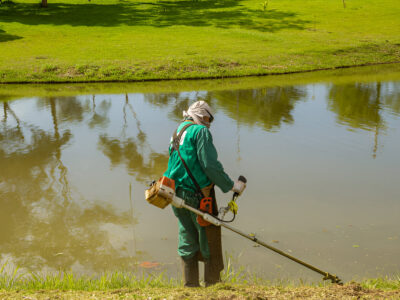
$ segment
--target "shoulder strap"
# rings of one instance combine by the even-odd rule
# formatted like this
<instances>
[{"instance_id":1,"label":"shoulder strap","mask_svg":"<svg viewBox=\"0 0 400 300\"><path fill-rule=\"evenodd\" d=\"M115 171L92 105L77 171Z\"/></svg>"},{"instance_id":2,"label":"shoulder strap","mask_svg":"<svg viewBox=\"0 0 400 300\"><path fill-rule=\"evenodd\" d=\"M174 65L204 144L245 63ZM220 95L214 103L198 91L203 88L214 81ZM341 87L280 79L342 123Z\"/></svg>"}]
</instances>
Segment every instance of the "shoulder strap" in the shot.
<instances>
[{"instance_id":1,"label":"shoulder strap","mask_svg":"<svg viewBox=\"0 0 400 300\"><path fill-rule=\"evenodd\" d=\"M180 144L180 140L183 134L187 128L195 124L193 123L188 123L190 124L186 124L180 131L178 135L177 133L178 129L174 132L173 137L172 146L172 150L176 150L180 158L182 163L186 170L189 176L196 187L198 193L204 198L204 194L203 194L199 185L195 179L193 175L181 155L179 149Z\"/></svg>"},{"instance_id":2,"label":"shoulder strap","mask_svg":"<svg viewBox=\"0 0 400 300\"><path fill-rule=\"evenodd\" d=\"M177 150L178 152L179 148L180 140L183 134L187 128L193 125L194 125L194 123L190 123L183 126L183 127L180 131L178 135L177 133L178 129L176 129L173 135L173 137L172 146L173 150Z\"/></svg>"}]
</instances>

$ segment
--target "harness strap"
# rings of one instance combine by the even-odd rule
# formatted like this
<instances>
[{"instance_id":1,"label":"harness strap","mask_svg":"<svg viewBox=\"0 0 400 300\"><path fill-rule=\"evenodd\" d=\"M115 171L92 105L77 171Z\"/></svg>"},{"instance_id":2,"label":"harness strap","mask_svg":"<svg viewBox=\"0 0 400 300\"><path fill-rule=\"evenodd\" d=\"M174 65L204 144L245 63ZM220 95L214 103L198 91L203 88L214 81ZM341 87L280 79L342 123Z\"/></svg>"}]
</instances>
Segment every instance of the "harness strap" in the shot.
<instances>
[{"instance_id":1,"label":"harness strap","mask_svg":"<svg viewBox=\"0 0 400 300\"><path fill-rule=\"evenodd\" d=\"M182 163L186 170L189 176L196 187L197 191L202 198L204 198L204 195L198 183L195 179L193 175L181 155L179 149L180 144L180 140L183 134L187 128L193 125L195 125L194 123L190 123L186 125L180 130L179 134L177 134L178 129L174 131L172 145L172 150L176 150L180 158Z\"/></svg>"}]
</instances>

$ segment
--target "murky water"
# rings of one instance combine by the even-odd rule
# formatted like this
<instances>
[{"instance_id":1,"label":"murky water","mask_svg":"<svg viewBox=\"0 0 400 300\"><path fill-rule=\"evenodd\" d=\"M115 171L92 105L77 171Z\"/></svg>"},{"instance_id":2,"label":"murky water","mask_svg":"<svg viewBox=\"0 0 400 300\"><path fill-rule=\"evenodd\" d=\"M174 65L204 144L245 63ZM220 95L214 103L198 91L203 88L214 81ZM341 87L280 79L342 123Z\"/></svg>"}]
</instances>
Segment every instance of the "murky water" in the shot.
<instances>
[{"instance_id":1,"label":"murky water","mask_svg":"<svg viewBox=\"0 0 400 300\"><path fill-rule=\"evenodd\" d=\"M173 82L144 84L104 85L99 90L93 85L35 87L24 95L25 86L6 86L0 90L0 161L0 262L16 265L28 270L70 270L87 273L120 270L153 272L164 271L173 276L179 276L179 261L177 257L177 221L170 208L161 210L146 203L143 194L147 182L160 176L166 168L168 158L167 149L170 136L181 118L182 110L195 100L207 100L216 111L211 130L222 162L233 179L242 174L248 178L248 188L239 201L239 213L234 226L327 271L338 274L346 280L366 277L398 274L400 270L400 157L400 90L399 69L392 74L384 67L372 69L375 78L365 77L365 69L317 74L318 78L298 80L301 76L285 76L217 81L200 81L191 88ZM224 250L247 270L269 278L300 278L319 281L319 276L226 230L223 234ZM225 205L231 195L218 192L219 205ZM147 261L156 262L151 269L145 269Z\"/></svg>"}]
</instances>

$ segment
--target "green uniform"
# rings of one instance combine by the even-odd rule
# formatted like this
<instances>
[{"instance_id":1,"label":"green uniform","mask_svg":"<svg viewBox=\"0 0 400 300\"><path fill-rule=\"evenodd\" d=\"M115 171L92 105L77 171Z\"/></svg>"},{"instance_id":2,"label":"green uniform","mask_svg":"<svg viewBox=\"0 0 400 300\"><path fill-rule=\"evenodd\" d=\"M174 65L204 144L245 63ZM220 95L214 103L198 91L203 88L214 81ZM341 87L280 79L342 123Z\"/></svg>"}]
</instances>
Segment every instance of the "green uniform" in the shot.
<instances>
[{"instance_id":1,"label":"green uniform","mask_svg":"<svg viewBox=\"0 0 400 300\"><path fill-rule=\"evenodd\" d=\"M212 184L216 185L224 192L231 190L233 186L233 182L225 172L221 164L218 160L217 152L213 144L212 136L206 126L196 124L187 128L185 133L181 137L179 150L188 167L201 188L204 188ZM205 227L202 227L197 223L195 214L182 208L177 208L173 207L174 213L177 217L179 222L179 237L178 254L183 258L192 258L199 250L205 260L210 257L210 252ZM168 164L168 169L163 175L175 180L176 190L176 195L184 200L189 205L196 208L199 207L200 198L196 193L196 188L181 161L177 152L172 150L172 143L170 149L170 156ZM184 121L178 128L178 133L187 124L191 121Z\"/></svg>"}]
</instances>

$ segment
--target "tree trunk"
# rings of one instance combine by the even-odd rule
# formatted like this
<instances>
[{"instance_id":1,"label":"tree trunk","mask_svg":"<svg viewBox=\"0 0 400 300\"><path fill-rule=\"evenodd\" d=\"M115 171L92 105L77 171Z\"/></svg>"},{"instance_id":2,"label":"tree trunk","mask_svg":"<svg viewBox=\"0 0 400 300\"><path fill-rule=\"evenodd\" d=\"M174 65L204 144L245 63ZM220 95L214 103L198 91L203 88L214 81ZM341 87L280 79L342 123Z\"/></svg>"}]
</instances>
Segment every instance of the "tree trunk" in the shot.
<instances>
[{"instance_id":1,"label":"tree trunk","mask_svg":"<svg viewBox=\"0 0 400 300\"><path fill-rule=\"evenodd\" d=\"M47 0L42 0L41 7L47 7Z\"/></svg>"},{"instance_id":2,"label":"tree trunk","mask_svg":"<svg viewBox=\"0 0 400 300\"><path fill-rule=\"evenodd\" d=\"M379 114L381 107L381 82L377 82L376 87L376 97L375 101L376 107L376 119L375 134L374 139L373 158L375 159L377 155L378 145L378 140L379 130L381 126L381 120Z\"/></svg>"},{"instance_id":3,"label":"tree trunk","mask_svg":"<svg viewBox=\"0 0 400 300\"><path fill-rule=\"evenodd\" d=\"M4 119L4 122L8 121L7 120L7 109L8 105L7 102L3 102Z\"/></svg>"}]
</instances>

